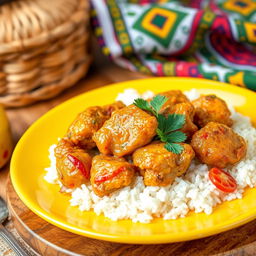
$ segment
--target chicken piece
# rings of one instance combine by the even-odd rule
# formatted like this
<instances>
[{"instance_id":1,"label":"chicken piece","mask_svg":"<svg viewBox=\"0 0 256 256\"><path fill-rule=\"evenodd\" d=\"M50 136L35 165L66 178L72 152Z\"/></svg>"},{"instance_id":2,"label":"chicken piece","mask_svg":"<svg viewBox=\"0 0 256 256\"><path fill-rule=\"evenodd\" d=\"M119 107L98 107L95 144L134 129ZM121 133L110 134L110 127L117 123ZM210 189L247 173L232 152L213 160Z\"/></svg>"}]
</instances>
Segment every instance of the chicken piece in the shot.
<instances>
[{"instance_id":1,"label":"chicken piece","mask_svg":"<svg viewBox=\"0 0 256 256\"><path fill-rule=\"evenodd\" d=\"M75 146L72 142L67 139L61 139L55 149L56 165L57 170L59 179L63 185L67 188L74 188L78 187L82 184L89 180L90 176L91 160L92 162L91 156L82 149Z\"/></svg>"},{"instance_id":2,"label":"chicken piece","mask_svg":"<svg viewBox=\"0 0 256 256\"><path fill-rule=\"evenodd\" d=\"M134 105L130 105L113 113L110 119L105 122L101 129L100 129L94 134L93 139L96 143L99 150L102 154L112 154L116 156L122 156L127 155L131 153L138 148L145 145L151 141L156 134L156 130L158 125L156 118L147 113Z\"/></svg>"},{"instance_id":3,"label":"chicken piece","mask_svg":"<svg viewBox=\"0 0 256 256\"><path fill-rule=\"evenodd\" d=\"M212 122L216 122L224 124L228 126L232 126L233 123L231 118L230 117L231 114L229 110L225 101L221 99L214 95L204 95L193 101L192 102L193 105L195 109L195 113L194 122L200 127L204 127L207 123Z\"/></svg>"},{"instance_id":4,"label":"chicken piece","mask_svg":"<svg viewBox=\"0 0 256 256\"><path fill-rule=\"evenodd\" d=\"M232 165L238 162L245 156L247 147L245 140L226 125L214 122L210 122L205 126L194 134L192 138L191 145L195 151L196 155L202 162L210 165L215 167L224 168L228 166L228 165Z\"/></svg>"},{"instance_id":5,"label":"chicken piece","mask_svg":"<svg viewBox=\"0 0 256 256\"><path fill-rule=\"evenodd\" d=\"M183 175L187 170L189 167L191 162L194 158L195 157L195 153L191 145L183 143L179 143L183 146L183 150L182 153L178 155L177 154L175 155L179 157L177 157L176 162L178 172L177 176L179 177Z\"/></svg>"},{"instance_id":6,"label":"chicken piece","mask_svg":"<svg viewBox=\"0 0 256 256\"><path fill-rule=\"evenodd\" d=\"M123 187L130 185L133 180L135 172L135 166L127 162L124 158L120 158L113 156L98 155L93 158L92 162L91 175L91 182L94 193L99 196L102 197L111 193Z\"/></svg>"},{"instance_id":7,"label":"chicken piece","mask_svg":"<svg viewBox=\"0 0 256 256\"><path fill-rule=\"evenodd\" d=\"M168 113L173 106L180 103L190 103L189 99L179 90L172 90L168 91L160 93L158 94L167 97L168 99L161 109L161 113L165 114Z\"/></svg>"},{"instance_id":8,"label":"chicken piece","mask_svg":"<svg viewBox=\"0 0 256 256\"><path fill-rule=\"evenodd\" d=\"M195 155L195 154L191 146L188 144L180 143L183 147L183 151L181 154L177 154L170 152L164 148L165 143L152 143L144 147L137 149L133 154L133 161L135 166L139 167L141 175L144 177L144 184L148 186L166 186L172 184L177 176L180 176L185 173Z\"/></svg>"},{"instance_id":9,"label":"chicken piece","mask_svg":"<svg viewBox=\"0 0 256 256\"><path fill-rule=\"evenodd\" d=\"M185 115L185 123L181 129L182 132L186 133L187 136L190 137L198 130L197 126L193 123L193 120L195 111L193 105L189 102L185 103L181 103L177 104L170 108L168 114L181 114Z\"/></svg>"},{"instance_id":10,"label":"chicken piece","mask_svg":"<svg viewBox=\"0 0 256 256\"><path fill-rule=\"evenodd\" d=\"M87 108L87 109L79 114L70 126L67 133L68 138L75 144L83 148L88 149L95 147L95 143L92 139L93 134L102 127L105 121L109 119L114 111L122 108L126 106L121 102L119 101L112 104L104 106L95 106Z\"/></svg>"}]
</instances>

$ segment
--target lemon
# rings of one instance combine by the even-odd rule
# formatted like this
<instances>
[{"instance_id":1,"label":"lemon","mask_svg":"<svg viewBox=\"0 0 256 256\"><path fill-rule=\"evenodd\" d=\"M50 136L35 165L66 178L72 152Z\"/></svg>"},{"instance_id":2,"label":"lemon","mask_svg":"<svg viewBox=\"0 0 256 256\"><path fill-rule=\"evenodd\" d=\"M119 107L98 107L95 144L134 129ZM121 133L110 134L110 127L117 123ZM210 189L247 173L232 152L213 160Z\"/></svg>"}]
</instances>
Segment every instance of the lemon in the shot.
<instances>
[{"instance_id":1,"label":"lemon","mask_svg":"<svg viewBox=\"0 0 256 256\"><path fill-rule=\"evenodd\" d=\"M7 117L3 107L0 104L0 168L4 166L10 158L13 147L12 138L10 129Z\"/></svg>"}]
</instances>

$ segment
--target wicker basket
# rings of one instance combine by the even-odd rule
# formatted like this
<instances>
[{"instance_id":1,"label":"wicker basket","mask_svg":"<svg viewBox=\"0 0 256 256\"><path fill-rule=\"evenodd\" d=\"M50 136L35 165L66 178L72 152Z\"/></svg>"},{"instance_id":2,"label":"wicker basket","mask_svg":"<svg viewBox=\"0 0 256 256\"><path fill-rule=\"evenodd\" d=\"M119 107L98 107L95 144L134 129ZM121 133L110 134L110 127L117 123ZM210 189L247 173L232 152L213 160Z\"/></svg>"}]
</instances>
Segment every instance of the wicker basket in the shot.
<instances>
[{"instance_id":1,"label":"wicker basket","mask_svg":"<svg viewBox=\"0 0 256 256\"><path fill-rule=\"evenodd\" d=\"M11 107L23 106L34 102L40 100L48 99L56 95L65 89L75 84L86 72L91 60L87 47L88 43L89 1L83 0L17 0L4 5L0 7L0 102L6 106Z\"/></svg>"}]
</instances>

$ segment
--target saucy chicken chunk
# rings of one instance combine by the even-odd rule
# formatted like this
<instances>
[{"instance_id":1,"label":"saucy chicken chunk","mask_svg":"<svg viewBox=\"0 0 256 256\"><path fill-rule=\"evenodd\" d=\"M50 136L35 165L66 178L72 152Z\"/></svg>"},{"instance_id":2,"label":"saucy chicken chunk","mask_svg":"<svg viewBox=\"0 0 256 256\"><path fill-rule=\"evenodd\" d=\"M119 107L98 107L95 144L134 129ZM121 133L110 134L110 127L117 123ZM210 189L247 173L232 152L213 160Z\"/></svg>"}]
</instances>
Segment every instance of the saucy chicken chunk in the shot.
<instances>
[{"instance_id":1,"label":"saucy chicken chunk","mask_svg":"<svg viewBox=\"0 0 256 256\"><path fill-rule=\"evenodd\" d=\"M126 186L130 185L133 180L135 171L135 166L127 162L124 158L120 158L112 156L98 155L93 158L92 162L91 175L91 182L93 190L95 194L101 197L108 195L116 190Z\"/></svg>"},{"instance_id":2,"label":"saucy chicken chunk","mask_svg":"<svg viewBox=\"0 0 256 256\"><path fill-rule=\"evenodd\" d=\"M93 139L96 143L99 150L102 154L112 154L116 156L122 156L127 155L131 153L138 148L145 145L151 141L156 134L156 130L158 125L156 118L147 113L134 105L131 105L114 112L109 120L107 120L101 128L94 134Z\"/></svg>"},{"instance_id":3,"label":"saucy chicken chunk","mask_svg":"<svg viewBox=\"0 0 256 256\"><path fill-rule=\"evenodd\" d=\"M205 126L207 123L212 122L216 122L224 124L228 126L232 126L232 121L230 117L231 114L229 110L225 101L221 99L214 95L204 95L193 101L192 102L193 105L195 109L195 115L194 120L197 125L201 127Z\"/></svg>"},{"instance_id":4,"label":"saucy chicken chunk","mask_svg":"<svg viewBox=\"0 0 256 256\"><path fill-rule=\"evenodd\" d=\"M89 179L90 174L91 162L92 161L91 156L82 149L77 147L70 141L66 139L61 139L55 149L56 165L57 170L59 179L64 186L68 188L74 188L78 187L82 184L86 183Z\"/></svg>"},{"instance_id":5,"label":"saucy chicken chunk","mask_svg":"<svg viewBox=\"0 0 256 256\"><path fill-rule=\"evenodd\" d=\"M244 157L246 153L246 144L245 140L226 125L214 122L210 122L205 126L193 135L192 139L191 144L197 156L202 162L216 167L223 168L236 163L240 161Z\"/></svg>"},{"instance_id":6,"label":"saucy chicken chunk","mask_svg":"<svg viewBox=\"0 0 256 256\"><path fill-rule=\"evenodd\" d=\"M166 102L163 106L161 112L165 114L165 113L170 111L170 107L171 108L175 105L181 103L190 103L189 99L179 90L171 90L158 94L167 97L168 100Z\"/></svg>"},{"instance_id":7,"label":"saucy chicken chunk","mask_svg":"<svg viewBox=\"0 0 256 256\"><path fill-rule=\"evenodd\" d=\"M193 123L193 120L195 112L193 105L191 103L187 102L188 103L180 103L175 105L171 108L170 109L168 114L181 114L185 115L185 123L181 129L182 132L186 133L187 136L190 137L198 130L197 126Z\"/></svg>"},{"instance_id":8,"label":"saucy chicken chunk","mask_svg":"<svg viewBox=\"0 0 256 256\"><path fill-rule=\"evenodd\" d=\"M152 143L144 147L137 149L133 154L133 161L135 166L139 167L140 173L144 178L144 184L148 186L166 186L172 184L176 177L181 175L185 173L195 155L195 154L191 146L187 144L181 143L183 150L181 154L175 154L171 152L164 148L165 143Z\"/></svg>"},{"instance_id":9,"label":"saucy chicken chunk","mask_svg":"<svg viewBox=\"0 0 256 256\"><path fill-rule=\"evenodd\" d=\"M119 101L112 104L104 106L95 106L87 108L87 109L79 114L78 115L69 128L67 134L68 138L75 144L81 147L88 149L95 147L95 142L91 139L94 133L101 128L105 121L109 119L114 111L122 108L126 105Z\"/></svg>"}]
</instances>

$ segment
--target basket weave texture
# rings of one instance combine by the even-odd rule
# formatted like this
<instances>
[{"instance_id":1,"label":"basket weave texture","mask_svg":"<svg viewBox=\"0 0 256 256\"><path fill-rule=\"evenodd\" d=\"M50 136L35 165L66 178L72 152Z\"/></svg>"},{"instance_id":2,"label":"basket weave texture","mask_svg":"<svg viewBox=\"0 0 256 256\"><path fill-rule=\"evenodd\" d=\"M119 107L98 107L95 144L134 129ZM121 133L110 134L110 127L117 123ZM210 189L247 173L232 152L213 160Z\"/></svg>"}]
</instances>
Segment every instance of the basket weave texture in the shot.
<instances>
[{"instance_id":1,"label":"basket weave texture","mask_svg":"<svg viewBox=\"0 0 256 256\"><path fill-rule=\"evenodd\" d=\"M8 107L15 107L27 105L40 100L44 100L55 96L65 89L73 85L87 72L91 59L88 49L88 42L89 32L88 28L89 16L89 1L83 0L17 0L4 5L0 7L0 103Z\"/></svg>"}]
</instances>

